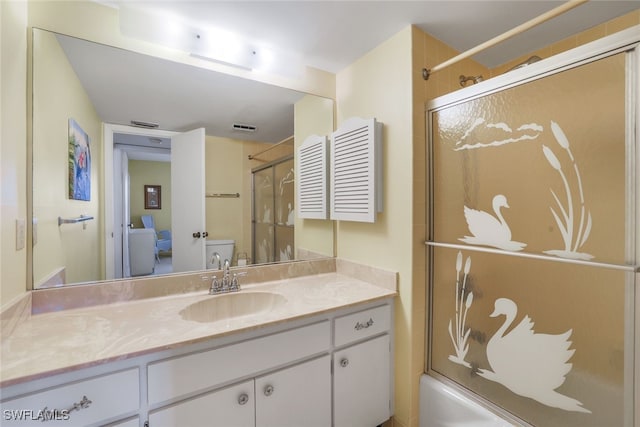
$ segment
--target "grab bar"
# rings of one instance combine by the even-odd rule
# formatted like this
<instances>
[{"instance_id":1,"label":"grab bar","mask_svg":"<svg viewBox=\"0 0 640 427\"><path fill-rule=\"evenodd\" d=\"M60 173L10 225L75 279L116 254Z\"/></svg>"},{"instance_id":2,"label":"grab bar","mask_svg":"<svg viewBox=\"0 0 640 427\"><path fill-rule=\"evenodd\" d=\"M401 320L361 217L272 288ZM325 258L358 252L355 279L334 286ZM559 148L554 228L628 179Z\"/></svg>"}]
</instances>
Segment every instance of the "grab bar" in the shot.
<instances>
[{"instance_id":1,"label":"grab bar","mask_svg":"<svg viewBox=\"0 0 640 427\"><path fill-rule=\"evenodd\" d=\"M70 224L82 222L90 220L92 220L95 218L92 216L80 215L79 217L66 219L61 217L58 217L58 226L60 226L63 224Z\"/></svg>"},{"instance_id":2,"label":"grab bar","mask_svg":"<svg viewBox=\"0 0 640 427\"><path fill-rule=\"evenodd\" d=\"M211 198L239 198L241 194L237 193L207 193L204 197Z\"/></svg>"}]
</instances>

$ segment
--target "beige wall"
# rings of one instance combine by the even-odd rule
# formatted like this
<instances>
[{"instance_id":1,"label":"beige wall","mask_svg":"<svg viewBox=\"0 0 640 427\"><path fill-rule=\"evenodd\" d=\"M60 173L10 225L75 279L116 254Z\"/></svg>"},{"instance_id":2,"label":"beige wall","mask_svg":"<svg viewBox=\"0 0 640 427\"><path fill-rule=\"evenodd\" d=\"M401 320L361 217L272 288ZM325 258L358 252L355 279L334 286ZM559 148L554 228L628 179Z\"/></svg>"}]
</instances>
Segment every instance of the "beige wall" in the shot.
<instances>
[{"instance_id":1,"label":"beige wall","mask_svg":"<svg viewBox=\"0 0 640 427\"><path fill-rule=\"evenodd\" d=\"M247 169L244 160L245 145L254 145L249 142L226 138L207 136L205 150L205 193L239 193L241 198L206 198L206 229L209 234L208 239L231 239L235 241L235 253L242 252L251 253L251 217L246 215L245 208L250 213L251 201L250 169Z\"/></svg>"},{"instance_id":2,"label":"beige wall","mask_svg":"<svg viewBox=\"0 0 640 427\"><path fill-rule=\"evenodd\" d=\"M27 124L26 118L27 70L27 3L1 1L0 6L0 144L0 300L0 308L3 308L25 293L27 277L27 249L16 250L16 219L27 220L27 200L26 191L27 185L26 136Z\"/></svg>"},{"instance_id":3,"label":"beige wall","mask_svg":"<svg viewBox=\"0 0 640 427\"><path fill-rule=\"evenodd\" d=\"M130 179L130 219L135 228L142 228L143 224L141 220L141 215L153 215L154 221L156 231L171 229L171 162L165 162L134 160L130 160L128 167ZM144 185L161 185L161 209L144 209Z\"/></svg>"},{"instance_id":4,"label":"beige wall","mask_svg":"<svg viewBox=\"0 0 640 427\"><path fill-rule=\"evenodd\" d=\"M329 136L333 131L334 102L330 99L307 95L295 104L294 111L294 130L296 151L306 138L312 135ZM295 246L297 251L304 250L316 254L328 256L334 256L334 222L330 220L304 219L296 217L295 228Z\"/></svg>"},{"instance_id":5,"label":"beige wall","mask_svg":"<svg viewBox=\"0 0 640 427\"><path fill-rule=\"evenodd\" d=\"M412 375L412 273L412 174L412 28L407 27L336 75L337 128L348 118L356 116L367 118L374 117L383 124L383 210L374 224L343 221L337 222L337 257L399 272L399 297L395 306L395 419L399 425L408 425L414 411L412 407L412 394L416 391L411 387Z\"/></svg>"},{"instance_id":6,"label":"beige wall","mask_svg":"<svg viewBox=\"0 0 640 427\"><path fill-rule=\"evenodd\" d=\"M507 71L516 65L524 61L533 55L537 55L543 59L585 44L615 33L627 28L640 24L640 9L632 12L599 25L583 32L579 33L535 51L527 53L491 70L491 76L497 76Z\"/></svg>"},{"instance_id":7,"label":"beige wall","mask_svg":"<svg viewBox=\"0 0 640 427\"><path fill-rule=\"evenodd\" d=\"M101 122L88 96L68 61L55 37L50 33L39 32L34 34L34 43L33 130L34 149L33 154L33 206L34 218L37 222L37 242L33 248L34 265L33 272L35 286L63 268L66 273L66 281L72 283L90 281L103 276L102 253L102 234L100 208L101 204L99 186L102 175L102 143ZM91 155L91 188L90 201L74 200L68 197L68 155L68 119L74 119L89 136ZM81 215L94 216L94 220L78 224L68 224L58 225L58 217L75 218Z\"/></svg>"}]
</instances>

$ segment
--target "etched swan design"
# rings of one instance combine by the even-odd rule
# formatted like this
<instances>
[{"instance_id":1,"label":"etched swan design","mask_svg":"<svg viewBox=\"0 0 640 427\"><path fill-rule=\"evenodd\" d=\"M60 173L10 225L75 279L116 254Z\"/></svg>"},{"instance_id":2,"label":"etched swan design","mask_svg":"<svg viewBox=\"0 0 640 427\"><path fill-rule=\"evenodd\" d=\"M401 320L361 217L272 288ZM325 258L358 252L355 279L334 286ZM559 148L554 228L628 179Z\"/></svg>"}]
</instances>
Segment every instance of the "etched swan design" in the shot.
<instances>
[{"instance_id":1,"label":"etched swan design","mask_svg":"<svg viewBox=\"0 0 640 427\"><path fill-rule=\"evenodd\" d=\"M477 210L464 206L464 214L469 230L474 235L461 238L459 240L470 244L491 246L510 251L518 251L524 248L527 244L516 242L511 240L511 231L501 212L501 208L509 208L506 197L502 194L498 194L493 198L492 205L495 216L483 211Z\"/></svg>"},{"instance_id":2,"label":"etched swan design","mask_svg":"<svg viewBox=\"0 0 640 427\"><path fill-rule=\"evenodd\" d=\"M572 368L572 364L567 362L576 350L569 350L571 344L569 340L572 330L556 335L534 333L532 320L527 316L509 332L504 334L516 318L517 306L511 299L500 298L495 301L495 309L490 317L506 316L506 320L487 344L487 358L492 370L480 369L478 374L489 380L497 382L519 395L531 398L545 405L566 410L591 413L578 401L554 390L563 384L566 376Z\"/></svg>"}]
</instances>

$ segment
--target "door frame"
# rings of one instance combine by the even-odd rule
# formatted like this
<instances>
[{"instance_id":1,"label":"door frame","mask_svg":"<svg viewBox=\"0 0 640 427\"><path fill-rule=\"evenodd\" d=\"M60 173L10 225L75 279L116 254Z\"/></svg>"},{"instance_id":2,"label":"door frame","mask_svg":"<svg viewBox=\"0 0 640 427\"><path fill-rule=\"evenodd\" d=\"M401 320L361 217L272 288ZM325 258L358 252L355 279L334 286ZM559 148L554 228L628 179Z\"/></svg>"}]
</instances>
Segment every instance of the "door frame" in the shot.
<instances>
[{"instance_id":1,"label":"door frame","mask_svg":"<svg viewBox=\"0 0 640 427\"><path fill-rule=\"evenodd\" d=\"M105 279L110 280L122 277L122 234L115 222L122 223L122 197L121 192L122 184L120 176L116 177L114 170L114 133L170 138L178 133L173 131L150 129L115 124L103 123L104 161L103 165L104 199L102 210L104 221L104 241Z\"/></svg>"}]
</instances>

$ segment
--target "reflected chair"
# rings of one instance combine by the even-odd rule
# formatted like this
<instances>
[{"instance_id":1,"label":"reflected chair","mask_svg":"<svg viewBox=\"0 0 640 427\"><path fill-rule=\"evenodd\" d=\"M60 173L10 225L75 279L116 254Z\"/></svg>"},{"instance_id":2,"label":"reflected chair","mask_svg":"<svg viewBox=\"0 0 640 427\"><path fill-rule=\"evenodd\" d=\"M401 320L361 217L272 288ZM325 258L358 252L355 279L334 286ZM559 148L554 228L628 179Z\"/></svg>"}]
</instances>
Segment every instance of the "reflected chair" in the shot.
<instances>
[{"instance_id":1,"label":"reflected chair","mask_svg":"<svg viewBox=\"0 0 640 427\"><path fill-rule=\"evenodd\" d=\"M159 251L170 251L172 248L172 241L171 234L170 230L156 230L155 225L154 219L152 215L142 215L141 218L143 224L146 229L153 229L156 235L155 256L157 261L159 262Z\"/></svg>"}]
</instances>

